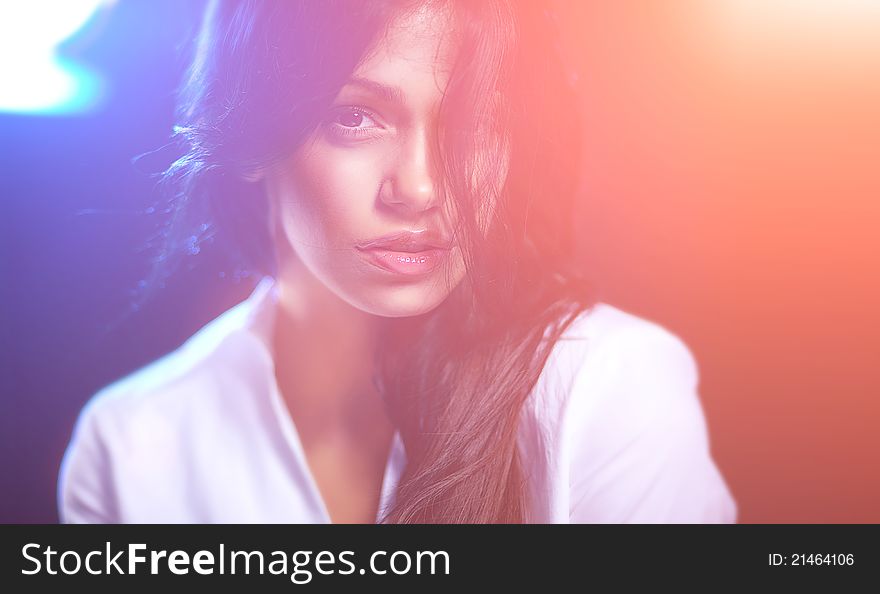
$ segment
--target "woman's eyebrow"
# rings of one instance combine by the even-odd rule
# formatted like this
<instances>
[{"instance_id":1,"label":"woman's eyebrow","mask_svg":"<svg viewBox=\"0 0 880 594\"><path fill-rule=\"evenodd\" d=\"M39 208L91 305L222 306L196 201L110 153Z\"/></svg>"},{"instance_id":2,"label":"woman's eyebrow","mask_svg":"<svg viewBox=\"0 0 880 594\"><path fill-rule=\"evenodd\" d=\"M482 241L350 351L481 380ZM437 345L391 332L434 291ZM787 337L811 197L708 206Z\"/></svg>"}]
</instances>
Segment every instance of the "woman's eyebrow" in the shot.
<instances>
[{"instance_id":1,"label":"woman's eyebrow","mask_svg":"<svg viewBox=\"0 0 880 594\"><path fill-rule=\"evenodd\" d=\"M370 79L354 77L346 81L346 85L352 85L361 87L375 94L388 102L402 105L406 104L403 93L400 88L386 85Z\"/></svg>"}]
</instances>

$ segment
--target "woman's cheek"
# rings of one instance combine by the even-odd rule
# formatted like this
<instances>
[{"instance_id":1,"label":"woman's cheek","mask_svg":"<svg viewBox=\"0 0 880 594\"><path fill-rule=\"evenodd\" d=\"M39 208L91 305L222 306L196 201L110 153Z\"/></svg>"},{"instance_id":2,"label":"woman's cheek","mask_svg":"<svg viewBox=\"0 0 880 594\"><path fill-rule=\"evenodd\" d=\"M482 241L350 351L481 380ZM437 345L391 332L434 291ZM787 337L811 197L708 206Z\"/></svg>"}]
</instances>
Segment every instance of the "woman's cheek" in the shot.
<instances>
[{"instance_id":1,"label":"woman's cheek","mask_svg":"<svg viewBox=\"0 0 880 594\"><path fill-rule=\"evenodd\" d=\"M361 145L335 149L328 159L331 179L346 189L349 196L356 199L366 199L365 196L375 195L384 169L384 155L388 152L383 149L384 143L366 143Z\"/></svg>"},{"instance_id":2,"label":"woman's cheek","mask_svg":"<svg viewBox=\"0 0 880 594\"><path fill-rule=\"evenodd\" d=\"M313 195L320 198L320 204L337 212L341 209L358 211L372 204L380 182L382 166L382 150L377 146L365 143L358 145L340 146L327 143L311 154L305 165L303 174Z\"/></svg>"}]
</instances>

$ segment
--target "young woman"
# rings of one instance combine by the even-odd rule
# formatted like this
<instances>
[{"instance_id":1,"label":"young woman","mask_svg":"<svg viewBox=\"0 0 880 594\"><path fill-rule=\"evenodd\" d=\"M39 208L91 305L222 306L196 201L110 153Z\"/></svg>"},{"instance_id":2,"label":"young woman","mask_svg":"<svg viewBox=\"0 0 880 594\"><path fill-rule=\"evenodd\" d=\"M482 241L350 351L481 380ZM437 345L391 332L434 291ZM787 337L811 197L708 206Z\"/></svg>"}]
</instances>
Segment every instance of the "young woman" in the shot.
<instances>
[{"instance_id":1,"label":"young woman","mask_svg":"<svg viewBox=\"0 0 880 594\"><path fill-rule=\"evenodd\" d=\"M64 522L282 522L305 523L734 522L737 506L713 460L698 394L696 362L682 340L661 326L597 300L573 258L571 219L580 156L577 106L558 53L551 14L538 1L293 1L216 2L210 5L181 98L177 133L187 151L166 173L174 211L158 273L209 238L234 246L242 264L265 274L250 297L213 321L171 354L98 392L82 411L61 468L58 496Z\"/></svg>"}]
</instances>

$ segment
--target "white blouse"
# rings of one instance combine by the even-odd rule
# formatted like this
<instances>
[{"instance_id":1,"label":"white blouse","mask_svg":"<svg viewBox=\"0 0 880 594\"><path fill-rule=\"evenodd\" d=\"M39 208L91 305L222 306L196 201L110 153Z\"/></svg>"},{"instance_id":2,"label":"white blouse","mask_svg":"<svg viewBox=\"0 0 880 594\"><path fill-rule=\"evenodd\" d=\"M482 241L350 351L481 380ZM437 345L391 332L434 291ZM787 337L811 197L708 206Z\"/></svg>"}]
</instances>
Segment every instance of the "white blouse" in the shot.
<instances>
[{"instance_id":1,"label":"white blouse","mask_svg":"<svg viewBox=\"0 0 880 594\"><path fill-rule=\"evenodd\" d=\"M96 393L81 411L59 470L57 500L62 523L331 523L330 517L275 379L270 333L278 292L272 277L265 277L248 298L209 323L178 349ZM736 523L737 504L710 453L707 427L698 393L698 370L690 350L678 337L660 325L601 302L579 316L556 345L522 411L518 443L531 497L528 521L542 523ZM407 457L399 433L395 433L385 468L377 517L392 501Z\"/></svg>"}]
</instances>

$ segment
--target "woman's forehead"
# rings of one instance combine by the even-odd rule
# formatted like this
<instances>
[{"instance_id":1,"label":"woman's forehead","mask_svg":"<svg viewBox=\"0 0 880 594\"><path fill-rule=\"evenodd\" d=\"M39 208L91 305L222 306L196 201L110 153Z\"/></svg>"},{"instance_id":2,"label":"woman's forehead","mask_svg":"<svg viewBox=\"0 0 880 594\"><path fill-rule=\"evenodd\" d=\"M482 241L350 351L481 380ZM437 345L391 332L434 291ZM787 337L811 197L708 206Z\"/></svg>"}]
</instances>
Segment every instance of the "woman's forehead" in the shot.
<instances>
[{"instance_id":1,"label":"woman's forehead","mask_svg":"<svg viewBox=\"0 0 880 594\"><path fill-rule=\"evenodd\" d=\"M458 44L454 29L451 11L444 3L437 5L433 4L422 5L399 15L392 19L352 74L352 78L370 80L389 87L397 87L403 91L403 99L416 102L427 95L442 94L457 56Z\"/></svg>"}]
</instances>

